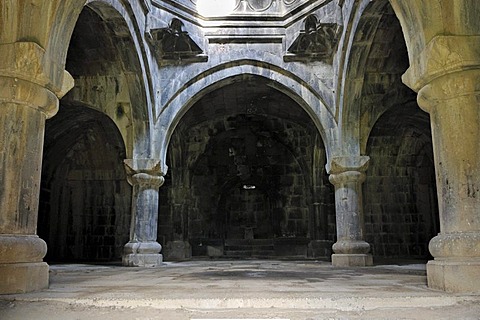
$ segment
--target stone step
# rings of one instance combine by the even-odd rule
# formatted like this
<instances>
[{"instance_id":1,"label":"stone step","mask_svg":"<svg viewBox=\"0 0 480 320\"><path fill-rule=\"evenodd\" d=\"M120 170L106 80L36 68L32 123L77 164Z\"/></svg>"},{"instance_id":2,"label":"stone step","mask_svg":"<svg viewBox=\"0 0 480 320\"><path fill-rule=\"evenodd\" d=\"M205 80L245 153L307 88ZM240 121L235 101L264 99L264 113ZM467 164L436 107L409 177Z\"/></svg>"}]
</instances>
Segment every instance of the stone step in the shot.
<instances>
[{"instance_id":1,"label":"stone step","mask_svg":"<svg viewBox=\"0 0 480 320\"><path fill-rule=\"evenodd\" d=\"M257 250L270 251L274 251L274 246L272 245L233 245L231 246L225 246L224 250L229 251L237 251L235 250L244 251L253 251Z\"/></svg>"},{"instance_id":2,"label":"stone step","mask_svg":"<svg viewBox=\"0 0 480 320\"><path fill-rule=\"evenodd\" d=\"M275 255L275 252L272 250L231 250L227 251L224 251L224 255L230 257L267 257Z\"/></svg>"},{"instance_id":3,"label":"stone step","mask_svg":"<svg viewBox=\"0 0 480 320\"><path fill-rule=\"evenodd\" d=\"M274 243L272 239L226 239L225 242L225 247L230 246L247 246L256 245L269 246L273 246Z\"/></svg>"},{"instance_id":4,"label":"stone step","mask_svg":"<svg viewBox=\"0 0 480 320\"><path fill-rule=\"evenodd\" d=\"M258 258L265 257L270 257L275 256L274 244L272 239L229 239L225 240L224 251L224 255L231 258L237 258L254 257Z\"/></svg>"}]
</instances>

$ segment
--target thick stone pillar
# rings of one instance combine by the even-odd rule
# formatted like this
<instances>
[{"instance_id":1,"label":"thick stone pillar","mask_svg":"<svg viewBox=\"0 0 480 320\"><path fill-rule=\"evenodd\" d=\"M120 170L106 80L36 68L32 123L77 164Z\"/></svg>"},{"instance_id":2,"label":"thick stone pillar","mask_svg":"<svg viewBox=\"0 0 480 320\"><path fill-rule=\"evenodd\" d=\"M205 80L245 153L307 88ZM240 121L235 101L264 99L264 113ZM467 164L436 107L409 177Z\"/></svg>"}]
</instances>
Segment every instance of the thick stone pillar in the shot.
<instances>
[{"instance_id":1,"label":"thick stone pillar","mask_svg":"<svg viewBox=\"0 0 480 320\"><path fill-rule=\"evenodd\" d=\"M164 257L160 253L162 247L157 241L158 210L159 208L159 188L163 185L164 181L163 174L160 169L160 165L158 160L150 159L129 159L124 161L129 181L133 188L132 193L132 212L130 240L124 247L123 265L128 266L151 267L161 266Z\"/></svg>"},{"instance_id":2,"label":"thick stone pillar","mask_svg":"<svg viewBox=\"0 0 480 320\"><path fill-rule=\"evenodd\" d=\"M48 265L42 261L47 251L46 243L36 235L45 121L57 112L59 100L73 85L73 78L63 70L64 65L56 65L46 55L45 50L36 43L24 41L0 44L0 117L0 283L0 294L20 293L38 290L48 287Z\"/></svg>"},{"instance_id":3,"label":"thick stone pillar","mask_svg":"<svg viewBox=\"0 0 480 320\"><path fill-rule=\"evenodd\" d=\"M0 293L16 293L34 291L48 287L48 265L42 261L47 251L46 243L36 235L38 209L45 119L55 114L58 109L58 98L53 92L35 83L13 77L0 76L0 231Z\"/></svg>"},{"instance_id":4,"label":"thick stone pillar","mask_svg":"<svg viewBox=\"0 0 480 320\"><path fill-rule=\"evenodd\" d=\"M434 288L452 292L480 291L480 68L469 70L462 70L444 75L431 81L419 91L418 102L422 109L430 113L435 161L441 232L430 241L429 248L434 260L427 263L428 286Z\"/></svg>"},{"instance_id":5,"label":"thick stone pillar","mask_svg":"<svg viewBox=\"0 0 480 320\"><path fill-rule=\"evenodd\" d=\"M330 175L329 180L335 187L336 216L337 242L333 245L332 266L369 266L373 264L373 259L370 253L370 245L364 241L364 223L362 197L362 184L365 179L365 172L368 166L369 157L363 156L357 157L341 157L333 158L327 169Z\"/></svg>"}]
</instances>

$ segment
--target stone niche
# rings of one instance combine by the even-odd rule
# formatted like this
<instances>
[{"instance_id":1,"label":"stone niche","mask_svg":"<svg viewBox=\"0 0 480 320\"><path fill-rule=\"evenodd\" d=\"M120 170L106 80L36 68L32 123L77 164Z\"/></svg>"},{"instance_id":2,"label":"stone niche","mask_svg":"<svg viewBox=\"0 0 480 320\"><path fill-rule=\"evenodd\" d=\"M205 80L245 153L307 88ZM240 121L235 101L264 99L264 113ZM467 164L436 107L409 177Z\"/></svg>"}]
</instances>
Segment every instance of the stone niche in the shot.
<instances>
[{"instance_id":1,"label":"stone niche","mask_svg":"<svg viewBox=\"0 0 480 320\"><path fill-rule=\"evenodd\" d=\"M181 20L174 18L171 21L168 27L153 29L147 32L147 38L154 51L156 58L160 65L164 65L182 63L205 62L209 59L208 58L196 42L191 38L189 34L185 29L184 24Z\"/></svg>"},{"instance_id":2,"label":"stone niche","mask_svg":"<svg viewBox=\"0 0 480 320\"><path fill-rule=\"evenodd\" d=\"M311 14L304 20L304 27L288 49L287 53L284 57L284 62L302 61L300 62L322 61L331 64L335 53L337 49L338 43L343 27L335 23L320 23L316 15Z\"/></svg>"},{"instance_id":3,"label":"stone niche","mask_svg":"<svg viewBox=\"0 0 480 320\"><path fill-rule=\"evenodd\" d=\"M177 250L168 253L170 247L178 246L178 240L188 244L181 248L190 247L192 256L261 257L275 256L304 257L310 255L321 256L329 253L317 245L309 245L312 240L333 241L334 232L333 193L324 173L325 151L314 125L302 109L287 97L258 80L230 85L204 97L186 114L173 136L169 151L169 174L165 185L162 189L159 227L160 239L166 242L165 257L179 258Z\"/></svg>"}]
</instances>

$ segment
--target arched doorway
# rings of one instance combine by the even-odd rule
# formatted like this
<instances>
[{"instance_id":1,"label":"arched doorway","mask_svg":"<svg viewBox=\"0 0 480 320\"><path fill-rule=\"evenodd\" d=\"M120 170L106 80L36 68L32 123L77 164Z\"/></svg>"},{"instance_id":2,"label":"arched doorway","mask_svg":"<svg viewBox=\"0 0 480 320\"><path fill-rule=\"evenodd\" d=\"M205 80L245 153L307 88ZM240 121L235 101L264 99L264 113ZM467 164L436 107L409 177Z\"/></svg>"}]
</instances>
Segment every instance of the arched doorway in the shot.
<instances>
[{"instance_id":1,"label":"arched doorway","mask_svg":"<svg viewBox=\"0 0 480 320\"><path fill-rule=\"evenodd\" d=\"M377 257L410 258L417 258L424 259L429 257L428 246L429 241L439 232L439 227L432 142L428 114L420 110L413 102L385 113L378 121L371 133L368 145L368 151L372 159L364 187L365 193L365 216L368 241L372 243L373 252Z\"/></svg>"},{"instance_id":2,"label":"arched doorway","mask_svg":"<svg viewBox=\"0 0 480 320\"><path fill-rule=\"evenodd\" d=\"M131 189L127 182L122 162L125 157L125 148L121 137L115 125L106 115L84 106L74 106L62 105L57 116L47 122L44 149L38 229L38 233L47 243L49 249L46 258L49 262L68 261L108 261L120 259L124 243L128 241L130 218Z\"/></svg>"},{"instance_id":3,"label":"arched doorway","mask_svg":"<svg viewBox=\"0 0 480 320\"><path fill-rule=\"evenodd\" d=\"M167 259L184 258L191 252L194 256L241 257L288 257L328 256L335 235L333 189L329 183L324 170L326 160L325 149L317 129L307 114L296 102L270 85L270 81L260 77L246 76L234 80L229 84L205 95L184 115L172 136L168 152L169 173L161 190L159 237L165 244L164 253Z\"/></svg>"}]
</instances>

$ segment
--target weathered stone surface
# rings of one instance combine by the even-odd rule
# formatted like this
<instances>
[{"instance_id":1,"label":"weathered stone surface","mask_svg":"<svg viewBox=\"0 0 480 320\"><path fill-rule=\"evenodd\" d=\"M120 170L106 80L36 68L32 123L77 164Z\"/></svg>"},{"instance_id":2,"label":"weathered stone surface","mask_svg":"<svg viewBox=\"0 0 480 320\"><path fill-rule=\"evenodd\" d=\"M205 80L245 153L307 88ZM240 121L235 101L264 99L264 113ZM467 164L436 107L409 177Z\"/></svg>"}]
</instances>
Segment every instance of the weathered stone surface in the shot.
<instances>
[{"instance_id":1,"label":"weathered stone surface","mask_svg":"<svg viewBox=\"0 0 480 320\"><path fill-rule=\"evenodd\" d=\"M328 166L330 175L329 178L331 182L335 187L336 219L337 237L337 241L332 248L335 253L332 257L332 264L335 266L346 266L350 263L354 266L364 265L362 266L373 265L373 260L370 253L370 245L365 242L364 229L365 229L363 212L362 195L362 184L365 179L365 171L368 166L369 157L343 157L333 158Z\"/></svg>"},{"instance_id":2,"label":"weathered stone surface","mask_svg":"<svg viewBox=\"0 0 480 320\"><path fill-rule=\"evenodd\" d=\"M417 34L408 33L408 40L412 44L410 54L411 65L403 79L407 85L419 92L418 101L421 108L430 114L435 162L440 218L440 233L430 241L430 251L436 260L429 262L427 270L429 285L447 291L478 291L478 267L480 260L478 245L480 230L480 219L478 213L480 199L478 195L480 167L478 156L480 145L477 138L480 132L478 103L480 92L478 87L480 59L477 45L479 25L477 19L473 19L471 24L458 23L453 25L437 23L428 24ZM453 11L446 7L417 3L410 7L393 0L394 7L403 24L421 25L435 14L441 14L443 18L462 19L470 19L473 12L478 12L478 3L466 0L456 2L457 10ZM415 6L419 14L412 14ZM456 34L469 34L465 38ZM453 36L445 36L446 31Z\"/></svg>"},{"instance_id":3,"label":"weathered stone surface","mask_svg":"<svg viewBox=\"0 0 480 320\"><path fill-rule=\"evenodd\" d=\"M427 263L427 276L428 286L434 289L457 293L462 292L466 293L471 292L478 293L480 284L480 264L477 258L475 261L468 258L457 258L453 261L450 259L436 259Z\"/></svg>"},{"instance_id":4,"label":"weathered stone surface","mask_svg":"<svg viewBox=\"0 0 480 320\"><path fill-rule=\"evenodd\" d=\"M154 266L162 264L161 244L168 244L172 259L189 258L190 245L193 254L215 256L248 251L248 255L272 255L317 256L326 242L335 241L333 265L355 266L372 264L370 252L383 256L426 257L426 241L438 232L429 245L434 259L428 266L429 286L453 292L478 290L479 178L479 65L480 4L477 0L435 1L366 0L314 1L296 0L232 1L233 7L221 13L203 12L202 1L126 1L110 0L85 2L72 0L27 2L6 0L0 8L0 195L0 263L12 280L0 292L35 290L45 285L44 243L36 237L36 225L59 223L61 240L67 235L66 225L73 225L71 237L93 239L102 251L106 242L118 244L111 233L124 234L126 222L111 222L124 214L102 214L103 210L123 212L130 202L118 199L126 190L105 159L111 155L113 168L121 165L119 154L127 160L128 181L133 185L130 242L123 248L125 265ZM53 180L55 171L77 183L72 190L61 183L41 191L56 197L57 212L65 211L64 219L37 222L44 121L56 113L59 99L74 85L68 69L77 83L63 105L97 109L112 119L121 134L103 134L81 121L83 112L73 113L70 122L59 116L60 127L71 126L76 135L88 130L89 143L73 144L74 139L58 139L57 155L46 157L45 180ZM78 254L89 241L59 245L62 251ZM436 171L440 221L437 225L432 174ZM419 94L417 103L430 114L430 119L417 111L416 94L402 84L402 80ZM310 57L298 60L282 59L289 52ZM51 210L48 196L43 196L42 210ZM151 34L161 46L161 51L148 41ZM335 201L325 174L335 184ZM189 59L203 51L203 59Z\"/></svg>"},{"instance_id":5,"label":"weathered stone surface","mask_svg":"<svg viewBox=\"0 0 480 320\"><path fill-rule=\"evenodd\" d=\"M129 183L132 185L132 219L130 235L130 240L125 246L122 261L125 266L136 266L153 267L161 265L163 259L160 253L162 246L156 241L157 236L159 193L158 189L163 185L164 179L160 170L159 163L157 159L128 159L124 161Z\"/></svg>"},{"instance_id":6,"label":"weathered stone surface","mask_svg":"<svg viewBox=\"0 0 480 320\"><path fill-rule=\"evenodd\" d=\"M373 266L373 258L371 254L332 254L332 265L338 267L356 267Z\"/></svg>"},{"instance_id":7,"label":"weathered stone surface","mask_svg":"<svg viewBox=\"0 0 480 320\"><path fill-rule=\"evenodd\" d=\"M26 292L42 289L48 287L48 264L41 262L46 253L46 247L45 242L36 236L38 203L40 183L41 160L45 119L55 113L58 107L58 99L53 92L35 83L36 79L29 81L12 77L9 73L7 77L0 75L0 122L1 126L0 135L0 206L1 210L0 224L0 270L5 280L0 287L0 293ZM37 56L33 55L21 58L31 58L33 63L42 63L36 60ZM10 46L0 48L4 53Z\"/></svg>"},{"instance_id":8,"label":"weathered stone surface","mask_svg":"<svg viewBox=\"0 0 480 320\"><path fill-rule=\"evenodd\" d=\"M3 279L0 283L0 293L5 294L24 293L46 289L49 285L49 267L47 263L43 262L32 262L28 263L16 263L0 264L0 271Z\"/></svg>"}]
</instances>

